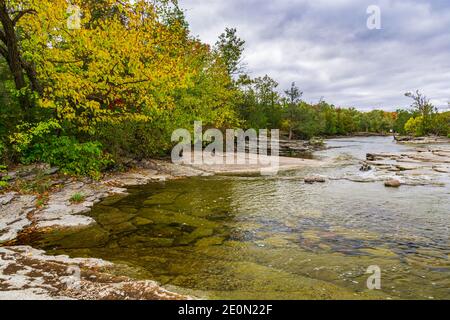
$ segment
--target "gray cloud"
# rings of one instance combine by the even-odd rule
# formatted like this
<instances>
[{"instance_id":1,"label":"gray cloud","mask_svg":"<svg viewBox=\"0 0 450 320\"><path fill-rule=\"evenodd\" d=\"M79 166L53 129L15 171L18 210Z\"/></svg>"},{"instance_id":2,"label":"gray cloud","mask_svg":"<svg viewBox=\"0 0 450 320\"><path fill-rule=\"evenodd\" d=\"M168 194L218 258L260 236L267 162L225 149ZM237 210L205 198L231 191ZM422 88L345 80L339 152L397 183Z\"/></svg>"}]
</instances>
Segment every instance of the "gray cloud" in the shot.
<instances>
[{"instance_id":1,"label":"gray cloud","mask_svg":"<svg viewBox=\"0 0 450 320\"><path fill-rule=\"evenodd\" d=\"M225 27L236 27L241 37L246 40L245 63L252 76L268 74L280 83L280 89L287 88L294 80L305 93L305 99L314 102L323 97L329 102L342 106L352 106L362 109L382 108L389 109L409 106L409 100L402 95L406 92L419 89L428 95L436 106L446 108L450 97L450 3L446 0L332 0L278 0L274 1L240 0L181 0L181 5L185 10L193 35L199 36L204 41L213 44ZM380 5L382 17L382 30L369 30L366 26L368 5Z\"/></svg>"}]
</instances>

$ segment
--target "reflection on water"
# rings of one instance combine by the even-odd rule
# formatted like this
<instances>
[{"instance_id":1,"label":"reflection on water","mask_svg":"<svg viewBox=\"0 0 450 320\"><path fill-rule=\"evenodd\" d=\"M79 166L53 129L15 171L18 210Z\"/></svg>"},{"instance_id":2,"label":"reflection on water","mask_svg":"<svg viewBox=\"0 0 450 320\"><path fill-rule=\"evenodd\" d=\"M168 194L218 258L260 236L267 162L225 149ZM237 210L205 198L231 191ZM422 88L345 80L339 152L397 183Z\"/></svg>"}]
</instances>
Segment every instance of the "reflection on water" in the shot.
<instances>
[{"instance_id":1,"label":"reflection on water","mask_svg":"<svg viewBox=\"0 0 450 320\"><path fill-rule=\"evenodd\" d=\"M332 174L343 167L299 170L276 177L228 177L199 178L151 184L144 187L131 188L129 196L108 199L96 207L91 214L99 225L73 234L52 233L41 239L38 245L56 254L65 253L74 256L98 257L117 262L122 262L137 268L139 277L154 279L165 285L181 287L189 293L212 298L270 298L274 299L371 298L450 298L450 254L449 231L450 192L448 187L403 187L397 190L388 189L379 183L356 183L348 181L330 181L325 184L305 185L302 178L311 174ZM367 152L397 152L407 148L395 145L385 138L339 139L328 143L335 148L319 153L321 157L338 157L346 154L361 160ZM374 264L382 269L382 291L368 291L366 284L368 275L364 272ZM344 170L358 170L355 166L348 165Z\"/></svg>"}]
</instances>

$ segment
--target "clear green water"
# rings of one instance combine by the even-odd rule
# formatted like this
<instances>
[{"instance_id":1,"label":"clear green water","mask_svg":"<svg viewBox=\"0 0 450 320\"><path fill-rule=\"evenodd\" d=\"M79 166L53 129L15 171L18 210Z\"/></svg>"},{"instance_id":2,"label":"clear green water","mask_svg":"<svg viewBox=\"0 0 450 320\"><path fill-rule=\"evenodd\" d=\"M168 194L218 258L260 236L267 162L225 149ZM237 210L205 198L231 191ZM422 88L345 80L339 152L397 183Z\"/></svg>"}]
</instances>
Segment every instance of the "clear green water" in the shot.
<instances>
[{"instance_id":1,"label":"clear green water","mask_svg":"<svg viewBox=\"0 0 450 320\"><path fill-rule=\"evenodd\" d=\"M318 173L329 175L359 171L356 163L325 168L301 170L270 178L258 177L220 177L179 180L131 188L129 196L111 198L96 206L90 215L98 222L97 226L73 233L53 233L41 237L35 244L53 254L68 254L73 257L95 257L134 266L135 276L145 279L153 279L169 287L176 286L178 291L208 298L237 299L350 299L355 298L450 299L450 252L449 233L450 191L448 187L403 187L399 190L387 189L380 183L356 183L344 180L330 181L325 184L305 185L302 179L307 175ZM322 157L349 155L359 158L368 150L379 148L391 152L405 148L393 144L385 138L330 141L331 145L340 147L317 154ZM368 266L377 265L382 269L382 290L368 291L366 284Z\"/></svg>"}]
</instances>

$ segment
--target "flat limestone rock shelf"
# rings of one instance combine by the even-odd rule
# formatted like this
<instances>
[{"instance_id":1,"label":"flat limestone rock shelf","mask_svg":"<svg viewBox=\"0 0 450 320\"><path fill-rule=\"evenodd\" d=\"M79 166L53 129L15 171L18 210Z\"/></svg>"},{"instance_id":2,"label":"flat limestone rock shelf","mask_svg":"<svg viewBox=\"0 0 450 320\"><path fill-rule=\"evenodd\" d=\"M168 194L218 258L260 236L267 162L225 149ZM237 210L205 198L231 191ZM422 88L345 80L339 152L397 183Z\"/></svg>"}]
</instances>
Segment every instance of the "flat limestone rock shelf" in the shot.
<instances>
[{"instance_id":1,"label":"flat limestone rock shelf","mask_svg":"<svg viewBox=\"0 0 450 320\"><path fill-rule=\"evenodd\" d=\"M367 299L444 299L449 297L447 289L450 285L448 254L448 212L450 204L445 188L415 187L406 186L401 189L389 190L381 183L360 184L348 181L328 181L324 183L306 184L305 178L314 174L314 169L308 168L276 177L211 177L176 180L130 188L128 197L107 199L94 207L90 215L99 224L86 230L75 232L52 232L35 239L33 245L46 250L51 254L67 254L73 257L94 257L119 263L125 263L136 268L138 279L155 279L166 288L183 288L184 294L215 299ZM366 284L369 276L366 272L370 266L378 266L382 271L382 291L369 291ZM411 204L411 199L420 200Z\"/></svg>"},{"instance_id":2,"label":"flat limestone rock shelf","mask_svg":"<svg viewBox=\"0 0 450 320\"><path fill-rule=\"evenodd\" d=\"M80 265L83 271L85 262L69 259L61 263L61 255L101 259L115 263L105 271L87 278L89 288L123 288L134 282L140 289L144 282L150 288L146 297L129 293L129 298L157 299L151 294L160 287L148 279L158 281L164 288L180 293L181 298L191 297L232 299L448 299L450 285L448 252L450 200L448 196L448 174L433 171L444 187L429 183L418 186L405 184L405 174L423 180L425 175L417 170L389 171L372 163L368 171L360 171L368 153L374 154L374 161L387 162L401 154L412 154L415 162L426 156L446 159L446 147L421 146L422 151L393 143L392 138L350 138L327 141L331 148L316 153L313 159L280 161L282 169L277 176L261 176L256 172L262 168L193 167L153 161L131 172L112 175L99 182L68 182L51 194L49 203L41 208L22 205L20 194L7 194L0 197L2 208L10 208L8 218L0 217L0 235L10 238L20 237L8 245L31 245L57 257L47 257L43 268L37 260L27 261L29 247L4 247L1 256L6 267L1 272L0 294L4 296L31 297L41 293L42 280L55 263L62 265L50 283L66 276L66 265ZM56 281L51 298L119 299L123 294L84 296L75 290L69 294ZM382 271L382 290L374 291L367 288L367 268L378 265ZM72 218L82 217L89 223L74 229L62 222ZM383 182L393 178L401 179L402 185L399 189L387 189ZM77 204L69 203L73 192L83 192L87 196L84 202ZM20 232L22 225L22 221L31 234ZM409 169L419 164L399 163ZM42 228L42 221L51 223L51 228ZM322 183L305 183L313 177ZM21 280L33 286L20 288ZM118 281L116 274L130 277ZM439 171L444 171L445 164L439 164Z\"/></svg>"},{"instance_id":3,"label":"flat limestone rock shelf","mask_svg":"<svg viewBox=\"0 0 450 320\"><path fill-rule=\"evenodd\" d=\"M124 187L135 185L144 185L154 181L163 181L183 177L201 175L206 173L190 168L179 169L179 167L164 161L153 160L144 162L140 167L128 172L109 175L100 181L84 180L80 181L58 176L55 171L48 171L48 178L55 187L50 190L49 199L42 207L38 207L36 196L11 192L0 194L0 245L8 245L0 248L0 299L189 299L189 297L168 292L152 281L138 281L98 271L98 267L112 267L112 264L101 260L83 259L71 259L66 256L51 257L45 256L43 251L39 251L27 246L14 246L18 237L25 237L38 231L65 230L80 230L96 224L95 220L86 216L95 204L110 196L121 198L127 195L127 191ZM68 290L66 281L72 281L70 271L74 266L87 273L89 278L84 277L78 286ZM75 194L83 195L82 203L72 203L70 199ZM115 268L111 268L114 272L118 273Z\"/></svg>"},{"instance_id":4,"label":"flat limestone rock shelf","mask_svg":"<svg viewBox=\"0 0 450 320\"><path fill-rule=\"evenodd\" d=\"M330 165L330 163L323 160L313 159L292 158L288 157L260 156L252 154L247 154L241 157L246 160L244 164L240 164L237 160L239 156L236 154L226 154L218 158L219 164L191 164L190 166L196 169L211 173L217 175L257 175L261 174L266 175L275 175L279 173L291 170L295 170L307 167L318 167ZM231 164L227 164L227 157L233 160Z\"/></svg>"},{"instance_id":5,"label":"flat limestone rock shelf","mask_svg":"<svg viewBox=\"0 0 450 320\"><path fill-rule=\"evenodd\" d=\"M36 250L30 247L22 246L16 247L0 248L0 299L29 300L55 299L60 300L76 299L87 300L181 300L191 299L189 297L170 292L162 288L156 283L152 281L137 281L126 277L114 275L114 265L98 259L71 259L66 256L46 256L43 251Z\"/></svg>"}]
</instances>

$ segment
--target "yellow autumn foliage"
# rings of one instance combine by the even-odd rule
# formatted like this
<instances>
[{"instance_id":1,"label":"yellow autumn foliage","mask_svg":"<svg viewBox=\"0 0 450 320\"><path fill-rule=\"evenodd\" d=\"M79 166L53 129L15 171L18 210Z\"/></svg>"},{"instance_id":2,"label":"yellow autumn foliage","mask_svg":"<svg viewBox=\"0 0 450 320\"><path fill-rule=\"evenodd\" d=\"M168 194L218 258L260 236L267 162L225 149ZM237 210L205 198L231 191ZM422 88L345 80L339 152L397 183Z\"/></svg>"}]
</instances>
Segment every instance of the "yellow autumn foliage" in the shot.
<instances>
[{"instance_id":1,"label":"yellow autumn foliage","mask_svg":"<svg viewBox=\"0 0 450 320\"><path fill-rule=\"evenodd\" d=\"M175 109L175 92L189 87L198 72L192 65L196 58L195 51L204 50L198 42L189 38L188 31L180 20L164 21L164 12L170 11L170 3L164 2L102 0L104 1L73 1L71 5L79 7L81 15L78 17L74 6L68 12L68 4L66 0L30 0L21 1L36 12L20 20L19 28L24 35L21 44L24 58L33 62L44 90L38 102L41 107L54 110L57 119L75 126L78 130L94 133L98 123L120 123L124 121L149 121ZM76 21L79 17L79 28L74 28L69 24Z\"/></svg>"}]
</instances>

